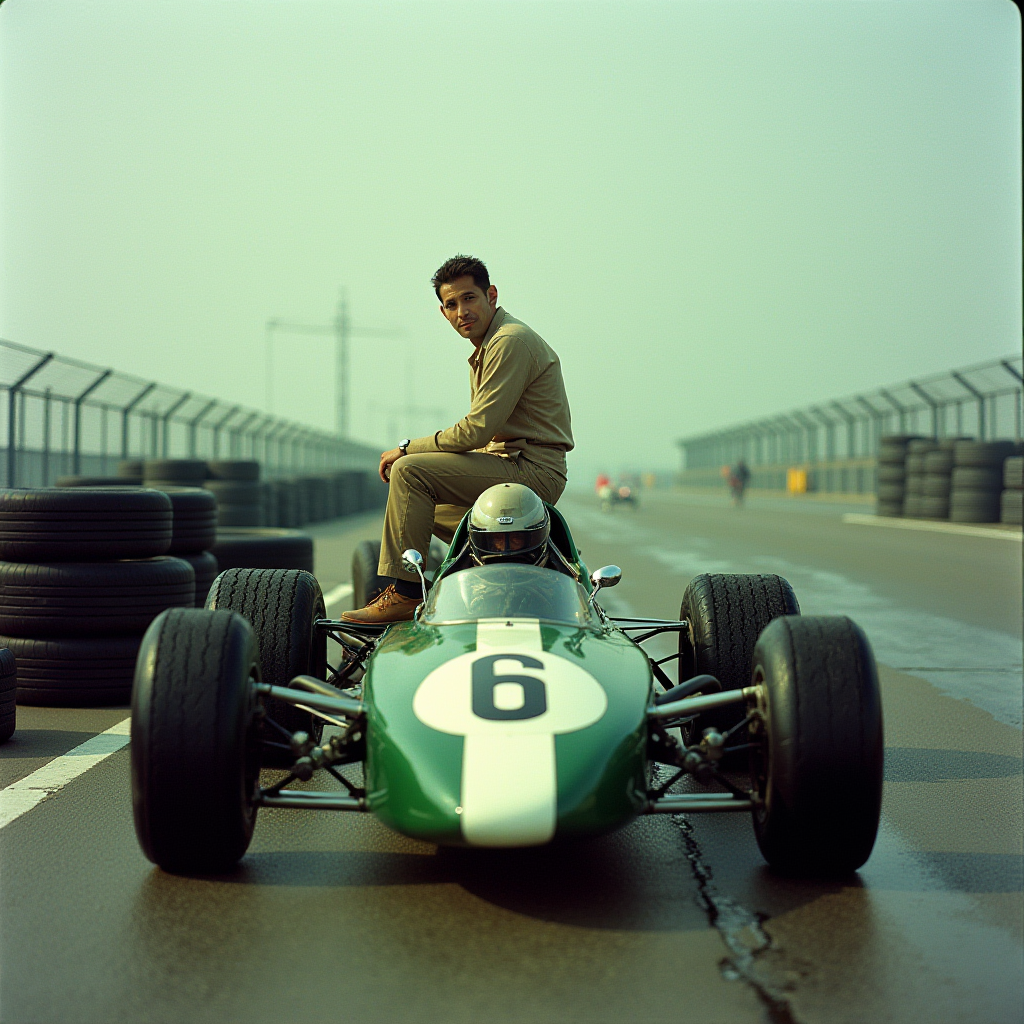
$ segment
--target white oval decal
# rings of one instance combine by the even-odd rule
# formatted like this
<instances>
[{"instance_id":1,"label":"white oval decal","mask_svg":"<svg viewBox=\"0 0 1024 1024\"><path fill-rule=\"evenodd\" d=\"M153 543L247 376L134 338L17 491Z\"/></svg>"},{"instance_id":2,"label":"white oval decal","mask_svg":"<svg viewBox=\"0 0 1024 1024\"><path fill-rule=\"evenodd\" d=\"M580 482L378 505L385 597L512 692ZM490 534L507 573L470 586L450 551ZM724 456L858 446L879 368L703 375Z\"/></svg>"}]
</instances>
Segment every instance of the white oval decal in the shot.
<instances>
[{"instance_id":1,"label":"white oval decal","mask_svg":"<svg viewBox=\"0 0 1024 1024\"><path fill-rule=\"evenodd\" d=\"M506 651L481 643L478 650L458 657L432 671L417 689L412 706L418 719L431 728L464 737L459 819L464 837L472 845L508 847L536 845L550 841L556 828L557 780L554 736L586 728L601 719L607 710L607 695L596 679L571 660L540 650L537 624L520 631L526 638L535 633L537 642Z\"/></svg>"},{"instance_id":2,"label":"white oval decal","mask_svg":"<svg viewBox=\"0 0 1024 1024\"><path fill-rule=\"evenodd\" d=\"M496 733L553 735L581 730L600 720L607 708L607 695L594 677L570 660L550 653L521 650L504 652L485 650L464 654L438 667L425 678L414 695L413 709L418 719L430 727L443 732L464 736Z\"/></svg>"}]
</instances>

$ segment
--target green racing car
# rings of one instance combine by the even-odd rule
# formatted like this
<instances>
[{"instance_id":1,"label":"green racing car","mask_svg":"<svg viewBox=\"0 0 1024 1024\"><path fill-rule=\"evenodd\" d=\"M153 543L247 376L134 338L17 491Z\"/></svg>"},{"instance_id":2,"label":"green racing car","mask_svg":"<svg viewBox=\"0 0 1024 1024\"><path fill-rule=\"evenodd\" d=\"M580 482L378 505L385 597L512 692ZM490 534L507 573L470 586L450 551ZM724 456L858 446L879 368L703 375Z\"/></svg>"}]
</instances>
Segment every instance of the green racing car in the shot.
<instances>
[{"instance_id":1,"label":"green racing car","mask_svg":"<svg viewBox=\"0 0 1024 1024\"><path fill-rule=\"evenodd\" d=\"M428 575L419 552L407 551L405 564L423 579L424 600L412 621L369 627L327 618L317 579L301 570L228 569L216 579L204 609L170 609L154 620L141 645L133 691L131 737L133 807L137 836L146 857L168 871L204 873L227 870L246 854L260 807L367 812L399 834L441 845L511 849L595 836L628 826L638 815L749 812L759 847L770 866L790 874L841 875L860 868L871 852L879 823L883 752L881 702L872 652L863 633L849 618L802 616L788 582L778 576L703 574L687 585L677 620L613 617L601 605L602 592L622 578L615 565L588 572L561 513L549 506L545 564L468 559L468 514L437 569ZM670 655L657 657L643 646L665 633L679 638Z\"/></svg>"}]
</instances>

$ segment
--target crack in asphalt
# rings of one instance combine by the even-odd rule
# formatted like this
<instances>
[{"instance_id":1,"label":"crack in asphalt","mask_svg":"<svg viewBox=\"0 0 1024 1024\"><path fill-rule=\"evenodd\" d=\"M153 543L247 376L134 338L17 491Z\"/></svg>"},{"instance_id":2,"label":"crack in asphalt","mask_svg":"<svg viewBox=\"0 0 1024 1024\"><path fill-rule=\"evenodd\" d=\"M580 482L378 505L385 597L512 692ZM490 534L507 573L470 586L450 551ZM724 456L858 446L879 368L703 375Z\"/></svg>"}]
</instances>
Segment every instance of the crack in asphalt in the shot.
<instances>
[{"instance_id":1,"label":"crack in asphalt","mask_svg":"<svg viewBox=\"0 0 1024 1024\"><path fill-rule=\"evenodd\" d=\"M698 902L708 916L709 922L718 932L730 953L719 963L720 969L725 979L742 981L752 989L765 1009L769 1024L800 1024L789 1001L783 993L784 989L792 990L795 986L791 980L777 985L765 977L767 965L763 961L765 954L782 952L773 946L773 941L763 928L764 916L755 914L721 893L715 884L712 869L704 858L690 822L684 815L673 815L671 819L679 830L685 853L698 888Z\"/></svg>"}]
</instances>

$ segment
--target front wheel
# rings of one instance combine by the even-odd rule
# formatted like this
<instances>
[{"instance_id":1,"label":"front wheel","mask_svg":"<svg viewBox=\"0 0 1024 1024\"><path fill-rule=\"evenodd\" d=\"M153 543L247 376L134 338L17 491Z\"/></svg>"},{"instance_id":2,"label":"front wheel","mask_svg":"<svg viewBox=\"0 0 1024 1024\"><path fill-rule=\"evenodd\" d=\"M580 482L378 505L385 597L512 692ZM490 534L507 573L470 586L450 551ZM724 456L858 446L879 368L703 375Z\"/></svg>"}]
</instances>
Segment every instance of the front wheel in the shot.
<instances>
[{"instance_id":1,"label":"front wheel","mask_svg":"<svg viewBox=\"0 0 1024 1024\"><path fill-rule=\"evenodd\" d=\"M875 842L880 818L884 753L881 699L873 653L863 631L847 617L784 617L773 620L763 631L754 649L753 685L758 687L759 719L752 756L752 783L757 796L753 822L759 847L771 866L787 873L834 876L855 872L868 858Z\"/></svg>"},{"instance_id":2,"label":"front wheel","mask_svg":"<svg viewBox=\"0 0 1024 1024\"><path fill-rule=\"evenodd\" d=\"M259 723L255 685L260 677L258 648L250 624L234 612L170 608L155 619L143 638L138 657L132 699L131 734L131 766L134 822L137 836L146 857L167 871L208 873L227 870L243 856L251 840L257 811L254 799L259 777Z\"/></svg>"}]
</instances>

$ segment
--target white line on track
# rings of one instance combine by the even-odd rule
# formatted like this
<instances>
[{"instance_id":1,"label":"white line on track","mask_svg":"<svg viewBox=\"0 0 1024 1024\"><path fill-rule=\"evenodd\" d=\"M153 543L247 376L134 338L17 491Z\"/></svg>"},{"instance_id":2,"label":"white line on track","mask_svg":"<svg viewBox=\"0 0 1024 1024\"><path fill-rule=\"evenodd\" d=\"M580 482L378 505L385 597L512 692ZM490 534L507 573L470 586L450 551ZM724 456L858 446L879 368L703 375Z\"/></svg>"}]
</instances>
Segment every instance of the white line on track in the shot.
<instances>
[{"instance_id":1,"label":"white line on track","mask_svg":"<svg viewBox=\"0 0 1024 1024\"><path fill-rule=\"evenodd\" d=\"M1022 542L1022 531L1009 530L940 521L910 520L893 517L878 517L873 514L847 513L842 516L842 522L849 524L874 526L916 530L974 536L978 536Z\"/></svg>"},{"instance_id":2,"label":"white line on track","mask_svg":"<svg viewBox=\"0 0 1024 1024\"><path fill-rule=\"evenodd\" d=\"M353 594L353 586L350 582L333 587L328 593L324 595L325 607L329 608L345 599Z\"/></svg>"},{"instance_id":3,"label":"white line on track","mask_svg":"<svg viewBox=\"0 0 1024 1024\"><path fill-rule=\"evenodd\" d=\"M55 758L27 776L0 791L0 830L61 789L73 780L128 744L130 729L130 718L126 718L103 732L94 736L68 752Z\"/></svg>"},{"instance_id":4,"label":"white line on track","mask_svg":"<svg viewBox=\"0 0 1024 1024\"><path fill-rule=\"evenodd\" d=\"M92 737L63 755L58 756L24 778L0 790L0 829L5 827L60 790L73 780L128 744L130 736L130 718L126 718L105 731ZM328 609L352 595L353 587L350 582L332 588L325 596L325 605Z\"/></svg>"}]
</instances>

